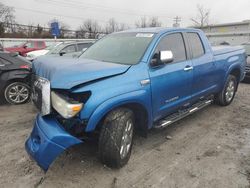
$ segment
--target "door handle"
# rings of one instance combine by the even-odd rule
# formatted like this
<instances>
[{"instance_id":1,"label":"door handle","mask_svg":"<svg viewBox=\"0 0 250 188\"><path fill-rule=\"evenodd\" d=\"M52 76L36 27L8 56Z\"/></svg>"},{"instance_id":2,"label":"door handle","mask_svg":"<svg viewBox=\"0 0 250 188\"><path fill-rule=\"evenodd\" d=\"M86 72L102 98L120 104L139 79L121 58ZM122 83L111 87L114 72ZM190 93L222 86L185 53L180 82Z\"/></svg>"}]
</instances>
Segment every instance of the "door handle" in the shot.
<instances>
[{"instance_id":1,"label":"door handle","mask_svg":"<svg viewBox=\"0 0 250 188\"><path fill-rule=\"evenodd\" d=\"M191 66L186 66L184 69L184 71L188 71L193 70L193 67Z\"/></svg>"}]
</instances>

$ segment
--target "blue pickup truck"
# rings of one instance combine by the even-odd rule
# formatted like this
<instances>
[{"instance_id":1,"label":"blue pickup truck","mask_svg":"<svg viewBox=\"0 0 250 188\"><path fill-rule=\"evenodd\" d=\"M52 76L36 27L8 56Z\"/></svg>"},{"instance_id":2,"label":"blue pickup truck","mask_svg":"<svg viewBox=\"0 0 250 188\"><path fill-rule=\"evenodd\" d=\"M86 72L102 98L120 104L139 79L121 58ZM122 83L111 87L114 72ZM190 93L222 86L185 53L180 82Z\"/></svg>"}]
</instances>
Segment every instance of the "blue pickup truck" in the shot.
<instances>
[{"instance_id":1,"label":"blue pickup truck","mask_svg":"<svg viewBox=\"0 0 250 188\"><path fill-rule=\"evenodd\" d=\"M40 111L36 118L33 130L25 145L28 153L45 172L58 155L71 146L82 143L94 135L98 135L98 143L99 157L102 162L110 167L119 168L126 164L130 157L135 132L146 137L148 129L165 127L205 107L214 102L222 106L227 106L233 101L239 82L244 78L246 61L245 50L241 47L218 47L212 48L203 32L196 29L166 28L143 28L113 33L99 40L78 58L74 59L69 58L61 59L54 57L40 57L33 63L33 102Z\"/></svg>"}]
</instances>

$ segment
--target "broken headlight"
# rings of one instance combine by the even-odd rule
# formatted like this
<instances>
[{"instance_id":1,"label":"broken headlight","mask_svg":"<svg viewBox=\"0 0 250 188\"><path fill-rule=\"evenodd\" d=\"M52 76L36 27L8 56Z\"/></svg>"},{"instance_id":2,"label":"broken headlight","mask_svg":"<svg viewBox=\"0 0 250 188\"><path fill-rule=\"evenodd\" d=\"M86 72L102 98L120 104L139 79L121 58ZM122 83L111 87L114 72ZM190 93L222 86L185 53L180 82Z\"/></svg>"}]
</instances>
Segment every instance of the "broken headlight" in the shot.
<instances>
[{"instance_id":1,"label":"broken headlight","mask_svg":"<svg viewBox=\"0 0 250 188\"><path fill-rule=\"evenodd\" d=\"M55 92L56 91L52 91L51 94L51 100L53 108L63 117L67 119L73 117L79 113L83 107L83 103L77 102L79 101L71 100L67 99L66 97L60 94Z\"/></svg>"}]
</instances>

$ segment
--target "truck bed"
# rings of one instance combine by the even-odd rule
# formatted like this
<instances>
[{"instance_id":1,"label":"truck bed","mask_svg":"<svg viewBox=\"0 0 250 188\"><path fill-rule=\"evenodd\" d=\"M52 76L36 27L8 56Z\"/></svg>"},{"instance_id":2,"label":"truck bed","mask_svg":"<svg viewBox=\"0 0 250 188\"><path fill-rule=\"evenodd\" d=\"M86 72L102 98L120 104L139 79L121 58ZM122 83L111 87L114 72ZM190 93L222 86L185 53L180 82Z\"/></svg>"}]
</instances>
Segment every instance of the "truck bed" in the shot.
<instances>
[{"instance_id":1,"label":"truck bed","mask_svg":"<svg viewBox=\"0 0 250 188\"><path fill-rule=\"evenodd\" d=\"M214 55L217 56L215 55L220 55L233 52L240 50L242 50L242 47L240 46L213 46L212 49Z\"/></svg>"}]
</instances>

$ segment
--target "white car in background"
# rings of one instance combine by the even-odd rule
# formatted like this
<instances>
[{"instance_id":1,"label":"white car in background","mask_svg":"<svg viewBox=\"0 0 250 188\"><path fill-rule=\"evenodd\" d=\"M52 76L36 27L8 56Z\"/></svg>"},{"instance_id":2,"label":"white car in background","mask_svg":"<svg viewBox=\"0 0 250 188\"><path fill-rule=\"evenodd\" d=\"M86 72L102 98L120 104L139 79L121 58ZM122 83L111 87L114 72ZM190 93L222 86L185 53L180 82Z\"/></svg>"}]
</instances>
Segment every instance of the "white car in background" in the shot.
<instances>
[{"instance_id":1,"label":"white car in background","mask_svg":"<svg viewBox=\"0 0 250 188\"><path fill-rule=\"evenodd\" d=\"M32 52L28 52L26 58L27 60L32 61L38 57L44 55L46 55L49 51L53 49L57 46L61 44L63 42L59 42L59 43L54 44L47 47L45 49L33 51Z\"/></svg>"}]
</instances>

